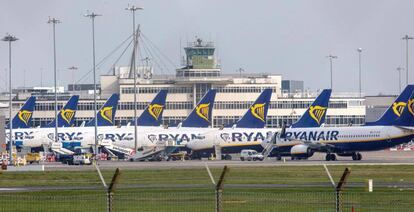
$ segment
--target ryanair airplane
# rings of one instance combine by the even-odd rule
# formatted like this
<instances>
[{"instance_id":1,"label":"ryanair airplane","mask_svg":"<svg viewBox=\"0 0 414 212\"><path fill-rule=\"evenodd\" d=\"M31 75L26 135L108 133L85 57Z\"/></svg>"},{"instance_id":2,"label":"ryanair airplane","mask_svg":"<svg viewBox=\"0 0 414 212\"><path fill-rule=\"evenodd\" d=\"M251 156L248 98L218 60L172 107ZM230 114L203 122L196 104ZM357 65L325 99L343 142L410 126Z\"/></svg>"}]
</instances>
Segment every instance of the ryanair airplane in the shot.
<instances>
[{"instance_id":1,"label":"ryanair airplane","mask_svg":"<svg viewBox=\"0 0 414 212\"><path fill-rule=\"evenodd\" d=\"M139 146L154 146L162 142L172 142L179 145L186 142L195 137L200 133L212 129L208 127L211 123L211 114L213 107L216 90L211 90L207 92L180 127L165 129L160 126L162 115L165 105L166 91L164 90L158 94L137 120L138 124L142 124L146 126L138 126L138 142ZM98 129L98 136L101 146L115 151L119 151L123 148L133 149L135 145L134 132L134 126L123 126L119 127L111 126L100 126ZM61 150L67 152L67 149L74 148L75 146L88 147L95 144L93 129L88 127L75 127L71 128L63 128L59 129L58 136L59 144L54 144L56 151ZM23 132L16 132L16 144L32 147L39 147L43 145L51 144L54 140L54 132L52 128L46 128L42 129L33 129ZM105 105L101 108L104 109L109 106ZM102 114L104 110L100 110L98 113ZM105 117L111 117L109 114Z\"/></svg>"},{"instance_id":2,"label":"ryanair airplane","mask_svg":"<svg viewBox=\"0 0 414 212\"><path fill-rule=\"evenodd\" d=\"M265 89L262 93L248 110L244 116L237 122L236 127L232 128L216 129L206 133L198 135L199 137L189 142L186 147L192 150L192 157L197 158L204 157L208 157L215 152L215 146L219 146L226 160L231 160L231 153L238 153L243 149L254 149L261 152L263 149L261 145L264 140L273 134L274 129L265 128L267 111L271 96L271 89ZM324 89L321 93L298 121L292 125L292 128L301 127L319 127L324 121L331 93L331 89ZM264 108L258 110L259 107Z\"/></svg>"},{"instance_id":3,"label":"ryanair airplane","mask_svg":"<svg viewBox=\"0 0 414 212\"><path fill-rule=\"evenodd\" d=\"M287 128L275 133L272 139L266 140L262 145L266 148L269 144L274 144L270 154L279 158L282 156L290 156L294 159L308 158L312 156L314 152L326 152L326 161L333 161L337 159L337 155L339 156L352 157L353 160L361 160L362 156L360 152L367 151L374 151L386 149L397 145L409 142L414 138L414 93L412 92L399 117L394 120L386 120L385 125L379 125L347 127L300 128Z\"/></svg>"}]
</instances>

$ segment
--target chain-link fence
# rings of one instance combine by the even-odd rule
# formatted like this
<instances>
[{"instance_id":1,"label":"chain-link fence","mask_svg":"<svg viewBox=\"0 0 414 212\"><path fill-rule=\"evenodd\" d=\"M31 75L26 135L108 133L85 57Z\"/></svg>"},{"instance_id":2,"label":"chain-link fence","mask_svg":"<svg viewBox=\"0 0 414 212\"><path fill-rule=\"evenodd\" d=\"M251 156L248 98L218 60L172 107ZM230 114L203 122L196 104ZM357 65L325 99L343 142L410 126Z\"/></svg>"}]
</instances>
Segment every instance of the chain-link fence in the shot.
<instances>
[{"instance_id":1,"label":"chain-link fence","mask_svg":"<svg viewBox=\"0 0 414 212\"><path fill-rule=\"evenodd\" d=\"M339 195L339 203L336 189L327 182L322 182L325 174L323 168L287 168L278 167L265 169L253 168L232 168L228 175L223 177L225 182L222 187L216 186L220 183L219 177L224 176L221 169L211 169L211 180L205 169L194 169L172 168L161 170L156 169L148 170L129 170L121 171L119 180L108 196L111 179L113 179L114 170L105 170L102 174L102 179L109 184L105 187L100 184L100 179L95 171L71 171L36 173L4 173L0 175L0 211L166 211L170 212L183 211L289 211L414 211L414 178L409 175L412 167L396 169L388 168L392 171L383 171L379 176L384 176L381 182L376 181L376 185L373 193L366 190L365 182L367 177L377 176L366 174L372 171L375 175L378 167L369 167L359 170L346 186L344 186ZM333 178L338 180L344 167L332 167ZM397 178L393 178L396 170L400 170ZM221 196L217 198L218 187L221 189ZM5 187L10 186L9 190Z\"/></svg>"},{"instance_id":2,"label":"chain-link fence","mask_svg":"<svg viewBox=\"0 0 414 212\"><path fill-rule=\"evenodd\" d=\"M181 211L208 212L215 211L215 195L213 190L195 191L188 191L184 189L177 191L175 187L162 189L147 190L125 189L118 190L113 196L113 200L112 211L166 211L170 212ZM278 193L268 192L260 192L238 191L229 190L223 192L222 203L222 211L319 211L335 211L335 192L282 192ZM4 193L0 194L0 211L104 211L108 211L108 205L106 193L101 190L59 190L61 191L22 192ZM413 211L414 207L413 198L412 194L408 195L403 192L376 192L372 193L362 192L343 192L343 203L341 211Z\"/></svg>"}]
</instances>

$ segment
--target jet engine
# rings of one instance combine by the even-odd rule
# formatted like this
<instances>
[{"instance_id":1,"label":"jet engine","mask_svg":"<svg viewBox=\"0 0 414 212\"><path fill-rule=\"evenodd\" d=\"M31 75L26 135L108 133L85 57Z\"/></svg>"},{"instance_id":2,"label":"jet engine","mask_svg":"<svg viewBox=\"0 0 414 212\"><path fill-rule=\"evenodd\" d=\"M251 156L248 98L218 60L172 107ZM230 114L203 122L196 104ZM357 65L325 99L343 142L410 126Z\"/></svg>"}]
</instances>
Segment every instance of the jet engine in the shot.
<instances>
[{"instance_id":1,"label":"jet engine","mask_svg":"<svg viewBox=\"0 0 414 212\"><path fill-rule=\"evenodd\" d=\"M291 153L292 157L299 158L308 158L312 156L313 156L314 151L313 153L312 149L308 146L303 144L299 144L294 146L291 148Z\"/></svg>"}]
</instances>

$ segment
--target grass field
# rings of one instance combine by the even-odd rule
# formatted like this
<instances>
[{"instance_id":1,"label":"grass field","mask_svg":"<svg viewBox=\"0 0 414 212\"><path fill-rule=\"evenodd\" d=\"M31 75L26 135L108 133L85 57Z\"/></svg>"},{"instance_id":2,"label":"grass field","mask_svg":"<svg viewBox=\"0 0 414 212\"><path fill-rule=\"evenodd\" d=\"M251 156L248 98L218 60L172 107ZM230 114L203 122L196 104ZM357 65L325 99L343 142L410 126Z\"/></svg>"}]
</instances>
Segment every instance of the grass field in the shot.
<instances>
[{"instance_id":1,"label":"grass field","mask_svg":"<svg viewBox=\"0 0 414 212\"><path fill-rule=\"evenodd\" d=\"M223 195L223 210L230 211L335 211L335 194L331 186L323 184L330 182L322 166L306 166L300 167L283 166L281 167L251 167L247 168L231 167L225 182L229 187L225 187ZM114 211L214 211L215 203L215 196L213 186L204 168L189 169L181 168L166 169L122 170L118 189L114 195ZM106 211L106 194L95 171L55 171L53 172L5 172L0 175L0 187L67 187L81 186L74 190L53 190L0 193L0 204L9 211ZM351 166L351 172L348 183L357 183L362 186L346 186L343 198L345 211L350 211L353 205L357 211L412 211L414 207L414 189L401 187L401 185L414 183L414 166ZM328 166L336 182L340 178L345 166ZM368 179L374 179L374 193L367 193L363 185ZM103 174L106 182L110 181L114 170L104 170ZM220 173L221 169L212 169L213 176L217 179ZM277 187L265 185L283 185ZM94 188L81 188L86 186Z\"/></svg>"}]
</instances>

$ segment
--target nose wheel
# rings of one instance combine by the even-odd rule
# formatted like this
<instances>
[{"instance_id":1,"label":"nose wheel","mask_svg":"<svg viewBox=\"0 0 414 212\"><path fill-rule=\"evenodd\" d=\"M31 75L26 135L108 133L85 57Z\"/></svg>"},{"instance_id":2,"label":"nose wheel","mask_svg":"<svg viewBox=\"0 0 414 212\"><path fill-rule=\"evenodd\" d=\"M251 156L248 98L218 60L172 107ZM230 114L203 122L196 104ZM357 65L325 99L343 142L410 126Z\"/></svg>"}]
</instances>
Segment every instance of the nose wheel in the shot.
<instances>
[{"instance_id":1,"label":"nose wheel","mask_svg":"<svg viewBox=\"0 0 414 212\"><path fill-rule=\"evenodd\" d=\"M356 161L357 160L362 160L362 156L361 153L355 153L352 155L352 159Z\"/></svg>"},{"instance_id":2,"label":"nose wheel","mask_svg":"<svg viewBox=\"0 0 414 212\"><path fill-rule=\"evenodd\" d=\"M329 153L327 154L325 159L327 160L325 161L336 161L337 159L336 160L336 155L331 153Z\"/></svg>"}]
</instances>

